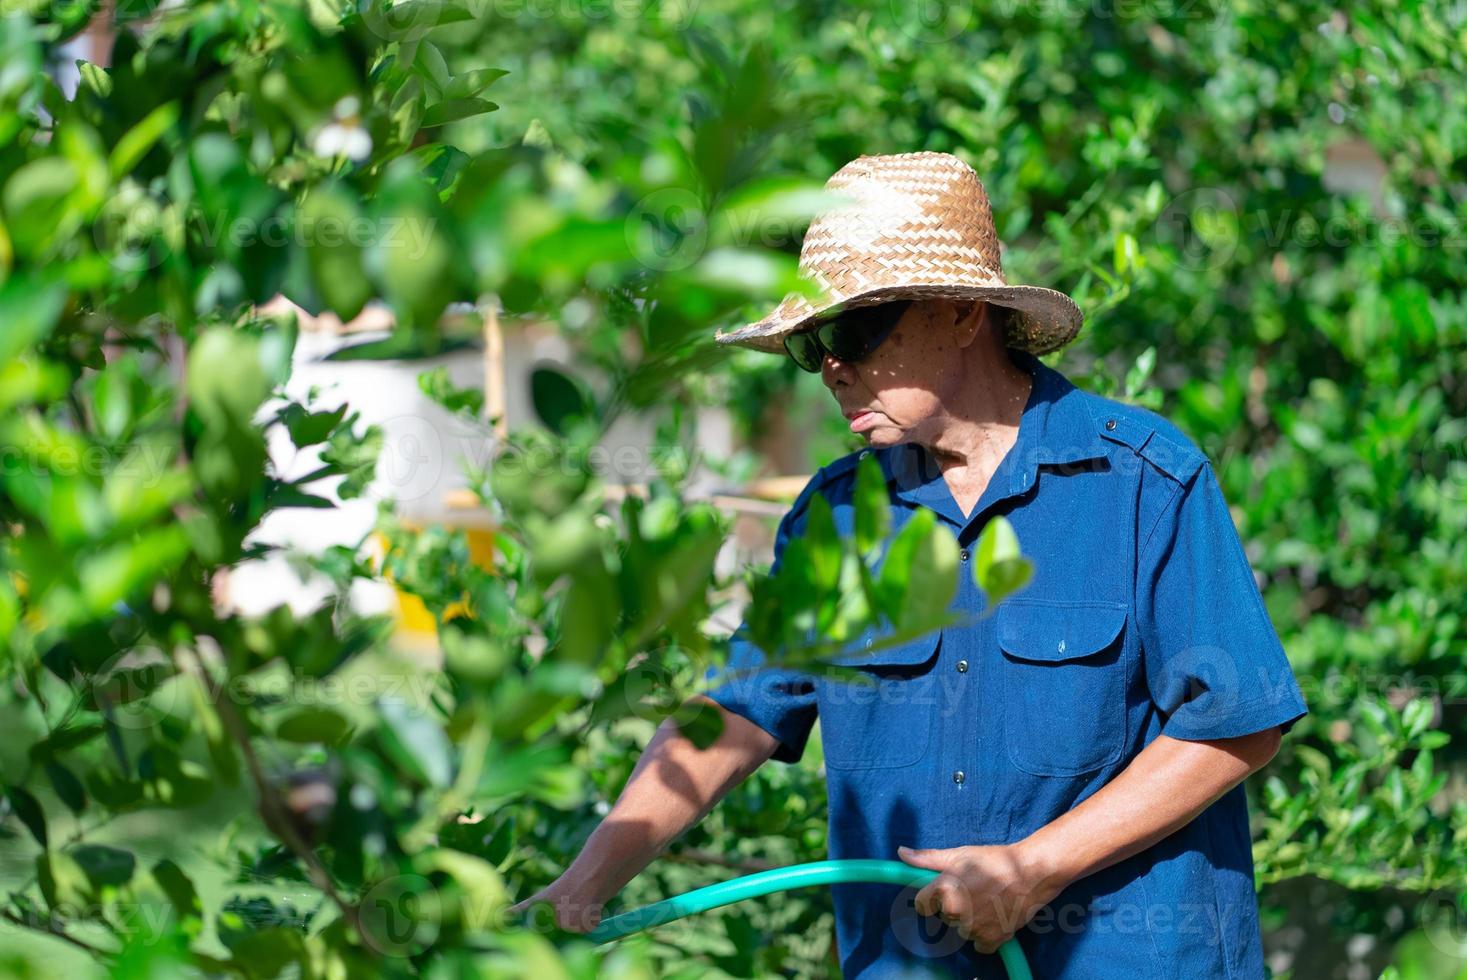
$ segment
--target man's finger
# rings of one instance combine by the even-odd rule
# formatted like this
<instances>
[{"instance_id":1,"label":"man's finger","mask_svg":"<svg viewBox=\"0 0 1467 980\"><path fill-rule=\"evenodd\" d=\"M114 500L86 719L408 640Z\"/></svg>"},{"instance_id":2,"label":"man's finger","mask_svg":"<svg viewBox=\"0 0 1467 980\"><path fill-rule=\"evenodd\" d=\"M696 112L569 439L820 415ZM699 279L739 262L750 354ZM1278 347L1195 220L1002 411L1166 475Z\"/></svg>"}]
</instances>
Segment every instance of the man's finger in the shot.
<instances>
[{"instance_id":1,"label":"man's finger","mask_svg":"<svg viewBox=\"0 0 1467 980\"><path fill-rule=\"evenodd\" d=\"M968 900L960 888L954 886L944 890L939 899L940 907L938 911L939 916L948 923L956 925L967 921L970 912Z\"/></svg>"},{"instance_id":2,"label":"man's finger","mask_svg":"<svg viewBox=\"0 0 1467 980\"><path fill-rule=\"evenodd\" d=\"M934 879L922 888L917 894L914 900L914 907L919 914L926 916L934 915L940 906L939 890L942 879Z\"/></svg>"},{"instance_id":3,"label":"man's finger","mask_svg":"<svg viewBox=\"0 0 1467 980\"><path fill-rule=\"evenodd\" d=\"M918 913L928 916L938 916L951 922L950 918L961 919L967 912L967 903L960 890L948 876L942 876L930 883L919 893L915 902Z\"/></svg>"},{"instance_id":4,"label":"man's finger","mask_svg":"<svg viewBox=\"0 0 1467 980\"><path fill-rule=\"evenodd\" d=\"M979 953L989 954L996 953L1003 943L994 943L975 938L972 943Z\"/></svg>"},{"instance_id":5,"label":"man's finger","mask_svg":"<svg viewBox=\"0 0 1467 980\"><path fill-rule=\"evenodd\" d=\"M904 845L898 845L898 857L907 864L922 868L941 871L946 870L951 860L950 856L942 849L919 848L911 848Z\"/></svg>"}]
</instances>

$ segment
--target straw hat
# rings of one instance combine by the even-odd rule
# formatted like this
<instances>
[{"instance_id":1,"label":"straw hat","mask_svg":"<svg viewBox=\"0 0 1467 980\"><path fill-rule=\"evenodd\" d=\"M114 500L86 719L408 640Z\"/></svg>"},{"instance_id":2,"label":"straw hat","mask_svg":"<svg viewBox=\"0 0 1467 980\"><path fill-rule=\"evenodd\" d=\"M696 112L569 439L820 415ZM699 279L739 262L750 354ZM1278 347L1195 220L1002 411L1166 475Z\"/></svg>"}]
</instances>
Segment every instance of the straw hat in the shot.
<instances>
[{"instance_id":1,"label":"straw hat","mask_svg":"<svg viewBox=\"0 0 1467 980\"><path fill-rule=\"evenodd\" d=\"M815 217L805 236L799 260L800 274L817 282L825 298L816 305L796 293L789 294L768 316L734 331L715 335L718 342L782 354L784 336L812 327L827 314L895 299L944 298L987 301L1017 311L1009 320L1008 346L1039 354L1053 351L1073 339L1083 323L1083 312L1067 295L1049 288L1006 284L1001 270L999 246L987 194L976 172L959 158L947 153L927 151L859 157L837 170L824 187L849 199Z\"/></svg>"}]
</instances>

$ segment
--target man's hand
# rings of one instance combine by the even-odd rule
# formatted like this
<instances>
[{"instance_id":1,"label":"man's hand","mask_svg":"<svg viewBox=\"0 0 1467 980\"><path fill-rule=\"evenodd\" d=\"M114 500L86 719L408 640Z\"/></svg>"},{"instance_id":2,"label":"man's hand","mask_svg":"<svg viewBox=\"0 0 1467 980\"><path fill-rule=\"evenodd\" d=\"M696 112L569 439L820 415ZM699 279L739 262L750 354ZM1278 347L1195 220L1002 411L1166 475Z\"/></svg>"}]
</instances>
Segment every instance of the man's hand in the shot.
<instances>
[{"instance_id":1,"label":"man's hand","mask_svg":"<svg viewBox=\"0 0 1467 980\"><path fill-rule=\"evenodd\" d=\"M915 907L920 915L935 915L954 926L963 938L971 940L980 953L993 953L1063 889L1067 882L1040 869L1021 848L1014 845L968 846L946 849L918 849L899 847L898 856L909 865L941 872L940 876L923 887L916 896Z\"/></svg>"},{"instance_id":2,"label":"man's hand","mask_svg":"<svg viewBox=\"0 0 1467 980\"><path fill-rule=\"evenodd\" d=\"M523 920L525 925L537 931L548 931L552 926L574 934L591 932L601 922L605 903L588 892L566 884L562 877L535 894L511 907L507 913L511 921L521 921L521 917L531 913ZM554 916L543 910L535 907L548 904Z\"/></svg>"}]
</instances>

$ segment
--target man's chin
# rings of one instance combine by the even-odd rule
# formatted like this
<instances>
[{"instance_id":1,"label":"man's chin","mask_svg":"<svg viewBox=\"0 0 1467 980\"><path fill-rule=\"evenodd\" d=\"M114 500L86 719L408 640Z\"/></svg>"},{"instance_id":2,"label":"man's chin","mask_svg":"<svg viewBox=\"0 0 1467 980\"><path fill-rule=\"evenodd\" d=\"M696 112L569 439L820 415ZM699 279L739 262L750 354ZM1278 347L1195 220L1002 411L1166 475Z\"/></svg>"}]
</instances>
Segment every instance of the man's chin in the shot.
<instances>
[{"instance_id":1,"label":"man's chin","mask_svg":"<svg viewBox=\"0 0 1467 980\"><path fill-rule=\"evenodd\" d=\"M887 448L901 443L904 439L904 433L893 427L882 425L862 433L868 447L874 449Z\"/></svg>"}]
</instances>

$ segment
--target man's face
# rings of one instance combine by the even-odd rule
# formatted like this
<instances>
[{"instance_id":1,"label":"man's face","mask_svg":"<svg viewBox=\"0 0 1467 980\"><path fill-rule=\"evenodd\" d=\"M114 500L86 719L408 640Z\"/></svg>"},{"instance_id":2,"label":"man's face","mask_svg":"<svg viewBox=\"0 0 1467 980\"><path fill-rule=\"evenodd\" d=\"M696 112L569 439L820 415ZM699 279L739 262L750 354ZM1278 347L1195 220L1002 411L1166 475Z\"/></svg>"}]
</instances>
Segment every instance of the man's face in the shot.
<instances>
[{"instance_id":1,"label":"man's face","mask_svg":"<svg viewBox=\"0 0 1467 980\"><path fill-rule=\"evenodd\" d=\"M972 323L986 319L986 304L937 299L913 301L887 339L865 359L852 365L827 354L821 367L821 378L834 395L853 432L862 434L872 447L882 447L928 439L940 421L948 394L962 377L967 345L959 339L972 333Z\"/></svg>"}]
</instances>

